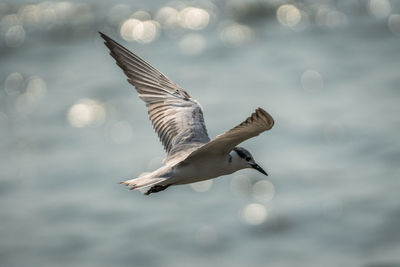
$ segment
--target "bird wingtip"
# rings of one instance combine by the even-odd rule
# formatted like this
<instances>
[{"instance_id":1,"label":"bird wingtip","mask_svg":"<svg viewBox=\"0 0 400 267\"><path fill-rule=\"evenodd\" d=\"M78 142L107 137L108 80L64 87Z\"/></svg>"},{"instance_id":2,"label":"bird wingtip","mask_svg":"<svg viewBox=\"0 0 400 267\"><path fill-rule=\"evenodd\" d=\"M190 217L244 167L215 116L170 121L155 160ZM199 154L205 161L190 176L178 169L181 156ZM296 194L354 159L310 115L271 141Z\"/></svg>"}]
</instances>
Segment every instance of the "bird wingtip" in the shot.
<instances>
[{"instance_id":1,"label":"bird wingtip","mask_svg":"<svg viewBox=\"0 0 400 267\"><path fill-rule=\"evenodd\" d=\"M98 31L98 32L103 39L107 41L109 41L111 38L102 32L100 31Z\"/></svg>"},{"instance_id":2,"label":"bird wingtip","mask_svg":"<svg viewBox=\"0 0 400 267\"><path fill-rule=\"evenodd\" d=\"M259 107L255 110L258 111L259 111L263 113L267 113L266 112L263 108Z\"/></svg>"},{"instance_id":3,"label":"bird wingtip","mask_svg":"<svg viewBox=\"0 0 400 267\"><path fill-rule=\"evenodd\" d=\"M269 129L271 129L272 128L274 124L274 120L270 114L262 108L260 107L257 108L255 113L259 115L260 116L261 114L263 118L264 117L267 121L269 125Z\"/></svg>"}]
</instances>

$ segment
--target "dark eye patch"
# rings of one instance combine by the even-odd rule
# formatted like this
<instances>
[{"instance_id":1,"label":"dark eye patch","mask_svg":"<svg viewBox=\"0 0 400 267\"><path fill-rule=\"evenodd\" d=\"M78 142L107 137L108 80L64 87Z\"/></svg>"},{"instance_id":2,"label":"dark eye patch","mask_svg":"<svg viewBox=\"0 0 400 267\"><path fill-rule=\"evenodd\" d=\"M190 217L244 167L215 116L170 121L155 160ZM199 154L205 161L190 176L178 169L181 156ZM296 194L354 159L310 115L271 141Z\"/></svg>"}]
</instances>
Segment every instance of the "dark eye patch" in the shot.
<instances>
[{"instance_id":1,"label":"dark eye patch","mask_svg":"<svg viewBox=\"0 0 400 267\"><path fill-rule=\"evenodd\" d=\"M243 148L239 147L236 147L232 150L234 151L243 159L247 160L245 161L250 161L252 158L249 152Z\"/></svg>"}]
</instances>

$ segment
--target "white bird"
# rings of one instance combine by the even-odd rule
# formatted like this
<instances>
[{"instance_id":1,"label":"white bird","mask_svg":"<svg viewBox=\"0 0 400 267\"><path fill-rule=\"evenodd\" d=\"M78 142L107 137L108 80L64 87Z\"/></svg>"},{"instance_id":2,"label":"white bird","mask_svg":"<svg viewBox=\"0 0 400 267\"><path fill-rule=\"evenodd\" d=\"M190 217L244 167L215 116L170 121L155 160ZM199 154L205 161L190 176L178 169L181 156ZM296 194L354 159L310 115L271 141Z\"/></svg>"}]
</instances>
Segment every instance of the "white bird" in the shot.
<instances>
[{"instance_id":1,"label":"white bird","mask_svg":"<svg viewBox=\"0 0 400 267\"><path fill-rule=\"evenodd\" d=\"M146 189L145 194L155 193L163 190L172 185L179 185L202 181L233 173L241 169L252 168L266 175L267 174L255 161L250 153L246 149L236 146L244 141L272 128L274 120L263 108L257 108L255 112L243 122L237 126L211 140L208 135L204 121L202 108L198 102L179 86L149 64L109 37L104 34L100 33L110 51L110 55L115 59L117 64L124 72L128 78L128 82L135 87L140 97L146 104L150 120L162 143L167 153L167 157L163 161L164 165L155 171L120 183L130 187L130 189Z\"/></svg>"}]
</instances>

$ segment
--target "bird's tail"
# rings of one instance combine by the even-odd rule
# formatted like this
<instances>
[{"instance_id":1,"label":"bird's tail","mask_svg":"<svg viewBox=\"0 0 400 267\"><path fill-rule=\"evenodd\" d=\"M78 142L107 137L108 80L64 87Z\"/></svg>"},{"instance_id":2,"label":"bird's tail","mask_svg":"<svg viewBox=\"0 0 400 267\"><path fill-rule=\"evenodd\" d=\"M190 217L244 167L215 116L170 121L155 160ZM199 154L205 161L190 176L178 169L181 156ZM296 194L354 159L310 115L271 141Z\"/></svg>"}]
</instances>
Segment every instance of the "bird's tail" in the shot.
<instances>
[{"instance_id":1,"label":"bird's tail","mask_svg":"<svg viewBox=\"0 0 400 267\"><path fill-rule=\"evenodd\" d=\"M124 181L119 184L125 184L123 185L129 186L129 190L135 190L145 188L159 183L167 179L158 177L153 177L150 175L143 175L143 176L133 179Z\"/></svg>"}]
</instances>

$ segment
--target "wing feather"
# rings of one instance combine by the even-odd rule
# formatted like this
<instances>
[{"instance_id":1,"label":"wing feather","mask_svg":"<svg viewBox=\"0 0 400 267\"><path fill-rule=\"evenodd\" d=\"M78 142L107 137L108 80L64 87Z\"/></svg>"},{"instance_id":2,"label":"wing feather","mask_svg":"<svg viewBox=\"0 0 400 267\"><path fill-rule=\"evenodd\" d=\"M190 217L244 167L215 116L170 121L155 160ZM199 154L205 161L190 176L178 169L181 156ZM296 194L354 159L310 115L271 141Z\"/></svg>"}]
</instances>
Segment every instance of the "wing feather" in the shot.
<instances>
[{"instance_id":1,"label":"wing feather","mask_svg":"<svg viewBox=\"0 0 400 267\"><path fill-rule=\"evenodd\" d=\"M274 125L274 121L271 115L261 108L257 108L255 112L251 114L251 116L237 126L222 134L217 136L217 137L199 148L191 153L185 160L186 162L197 157L204 157L212 155L222 155L230 153L236 146L246 140L256 136L263 132L271 129Z\"/></svg>"},{"instance_id":2,"label":"wing feather","mask_svg":"<svg viewBox=\"0 0 400 267\"><path fill-rule=\"evenodd\" d=\"M199 103L178 85L169 79L163 74L139 57L104 34L100 33L101 37L105 40L105 44L110 50L110 55L115 59L117 64L124 72L128 78L128 82L135 87L140 97L146 104L150 120L164 147L169 156L182 150L200 146L206 143L210 140L205 126L202 109Z\"/></svg>"}]
</instances>

